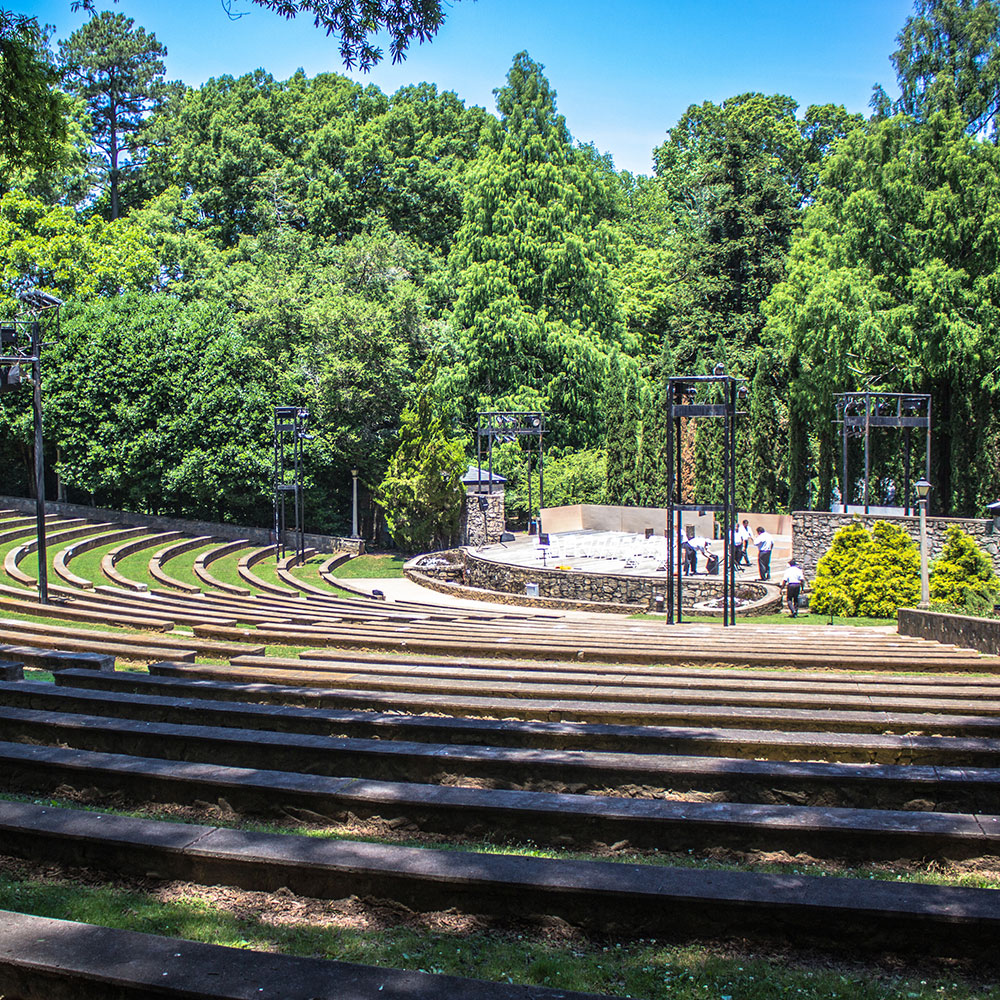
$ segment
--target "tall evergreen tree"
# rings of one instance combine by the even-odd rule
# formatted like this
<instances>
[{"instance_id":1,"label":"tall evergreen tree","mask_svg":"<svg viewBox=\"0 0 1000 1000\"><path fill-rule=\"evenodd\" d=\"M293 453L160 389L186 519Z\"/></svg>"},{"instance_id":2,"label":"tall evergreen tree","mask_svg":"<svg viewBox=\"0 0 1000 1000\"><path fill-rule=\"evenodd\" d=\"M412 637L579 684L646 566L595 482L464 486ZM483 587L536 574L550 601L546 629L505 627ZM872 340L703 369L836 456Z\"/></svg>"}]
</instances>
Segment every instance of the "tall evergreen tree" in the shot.
<instances>
[{"instance_id":1,"label":"tall evergreen tree","mask_svg":"<svg viewBox=\"0 0 1000 1000\"><path fill-rule=\"evenodd\" d=\"M623 480L620 503L626 506L634 506L640 503L641 488L638 481L640 422L640 399L642 389L638 372L634 365L629 365L625 372L624 398L623 402L624 416L619 431L621 443Z\"/></svg>"},{"instance_id":2,"label":"tall evergreen tree","mask_svg":"<svg viewBox=\"0 0 1000 1000\"><path fill-rule=\"evenodd\" d=\"M555 97L539 65L522 52L516 56L505 86L496 91L500 119L484 138L476 163L470 169L463 224L450 259L458 283L452 323L456 332L454 362L448 375L450 394L462 399L470 413L481 401L513 396L526 390L541 395L553 428L553 440L560 445L593 445L600 441L604 427L598 405L607 349L621 340L623 331L610 262L614 256L614 237L609 221L615 204L604 171L591 155L575 151L563 117L556 112Z\"/></svg>"},{"instance_id":3,"label":"tall evergreen tree","mask_svg":"<svg viewBox=\"0 0 1000 1000\"><path fill-rule=\"evenodd\" d=\"M162 104L172 90L164 83L166 48L142 28L134 29L134 21L121 14L103 12L92 17L59 46L65 86L69 92L85 101L93 124L92 141L106 165L111 220L121 216L120 189L123 166L138 159L142 150L142 134L148 115Z\"/></svg>"},{"instance_id":4,"label":"tall evergreen tree","mask_svg":"<svg viewBox=\"0 0 1000 1000\"><path fill-rule=\"evenodd\" d=\"M615 349L608 358L602 400L606 432L605 442L606 460L605 483L605 497L608 504L616 505L621 503L624 492L626 471L625 466L626 459L621 431L625 418L625 383L622 362L618 353Z\"/></svg>"},{"instance_id":5,"label":"tall evergreen tree","mask_svg":"<svg viewBox=\"0 0 1000 1000\"><path fill-rule=\"evenodd\" d=\"M920 126L901 116L847 136L830 157L802 234L791 254L787 277L768 301L769 333L790 369L790 393L810 426L811 438L820 438L833 416L829 403L833 392L869 388L903 392L929 392L933 398L932 502L943 512L976 513L1000 488L994 450L1000 386L993 347L1000 309L996 277L1000 256L993 219L1000 217L1000 154L996 146L967 136L964 119L938 113ZM819 449L827 462L833 450L828 443Z\"/></svg>"}]
</instances>

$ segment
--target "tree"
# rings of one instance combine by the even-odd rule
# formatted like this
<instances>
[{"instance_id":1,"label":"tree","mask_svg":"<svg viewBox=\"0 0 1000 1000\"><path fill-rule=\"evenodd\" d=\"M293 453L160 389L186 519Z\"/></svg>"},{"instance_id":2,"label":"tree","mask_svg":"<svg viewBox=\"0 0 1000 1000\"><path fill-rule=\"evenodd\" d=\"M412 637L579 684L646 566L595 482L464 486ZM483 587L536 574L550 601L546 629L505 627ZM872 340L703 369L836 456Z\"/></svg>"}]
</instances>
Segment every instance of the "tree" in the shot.
<instances>
[{"instance_id":1,"label":"tree","mask_svg":"<svg viewBox=\"0 0 1000 1000\"><path fill-rule=\"evenodd\" d=\"M6 161L8 171L30 165L35 170L46 170L58 166L66 159L69 140L69 106L66 96L58 88L59 72L53 62L47 46L47 35L35 18L0 10L0 159Z\"/></svg>"},{"instance_id":2,"label":"tree","mask_svg":"<svg viewBox=\"0 0 1000 1000\"><path fill-rule=\"evenodd\" d=\"M622 430L625 420L626 377L621 357L617 351L613 351L608 360L602 398L605 421L605 485L604 492L607 504L620 505L626 488L627 467L626 462L626 450L622 436Z\"/></svg>"},{"instance_id":3,"label":"tree","mask_svg":"<svg viewBox=\"0 0 1000 1000\"><path fill-rule=\"evenodd\" d=\"M767 302L768 336L787 366L792 406L790 435L808 434L826 465L815 470L822 484L834 452L829 440L833 393L861 389L929 393L933 396L934 430L931 477L935 500L943 512L976 513L997 494L1000 476L995 459L1000 381L994 358L994 332L1000 322L1000 289L996 282L1000 251L995 219L1000 218L1000 150L965 134L964 120L938 112L921 126L902 116L850 133L832 152L791 254L786 277Z\"/></svg>"},{"instance_id":4,"label":"tree","mask_svg":"<svg viewBox=\"0 0 1000 1000\"><path fill-rule=\"evenodd\" d=\"M15 308L16 294L25 281L48 290L65 299L75 296L85 299L97 295L115 295L127 290L149 289L155 282L160 270L158 255L147 233L129 218L109 223L96 216L82 222L69 207L48 205L19 191L13 191L0 198L0 307Z\"/></svg>"},{"instance_id":5,"label":"tree","mask_svg":"<svg viewBox=\"0 0 1000 1000\"><path fill-rule=\"evenodd\" d=\"M45 364L46 434L60 449L59 474L68 487L103 505L136 511L267 524L272 494L272 406L289 398L287 384L276 367L235 330L226 309L215 302L181 303L166 295L132 294L67 304L61 337L52 347Z\"/></svg>"},{"instance_id":6,"label":"tree","mask_svg":"<svg viewBox=\"0 0 1000 1000\"><path fill-rule=\"evenodd\" d=\"M922 122L938 111L960 115L970 135L994 136L997 128L997 113L1000 108L1000 8L995 0L916 0L914 14L909 17L897 38L898 48L891 56L901 94L893 105L879 86L875 88L872 104L884 114L889 111L906 114Z\"/></svg>"},{"instance_id":7,"label":"tree","mask_svg":"<svg viewBox=\"0 0 1000 1000\"><path fill-rule=\"evenodd\" d=\"M345 67L350 68L356 65L365 72L382 60L383 52L369 41L370 36L384 31L389 35L392 60L395 64L404 60L409 43L415 39L420 43L428 41L435 35L445 19L442 0L252 0L258 5L291 19L301 13L314 16L314 26L325 29L327 35L336 34L340 36L340 54ZM230 11L230 0L225 0L226 10Z\"/></svg>"},{"instance_id":8,"label":"tree","mask_svg":"<svg viewBox=\"0 0 1000 1000\"><path fill-rule=\"evenodd\" d=\"M369 37L384 31L389 35L392 61L396 63L403 61L409 44L415 39L420 43L431 40L445 20L441 0L251 0L256 4L291 20L299 14L313 15L315 27L325 29L327 35L340 35L340 54L345 67L352 68L356 65L363 71L367 71L383 59L383 51L369 42ZM235 13L232 8L232 0L222 0L223 9L234 20L245 16L245 12ZM73 9L81 8L94 13L94 0L74 0Z\"/></svg>"},{"instance_id":9,"label":"tree","mask_svg":"<svg viewBox=\"0 0 1000 1000\"><path fill-rule=\"evenodd\" d=\"M166 48L142 28L133 31L134 21L120 14L103 12L90 19L59 46L64 78L68 91L86 101L93 125L93 144L107 162L111 220L119 218L121 213L119 195L122 164L138 158L142 148L141 137L147 116L165 101L171 90L164 82Z\"/></svg>"},{"instance_id":10,"label":"tree","mask_svg":"<svg viewBox=\"0 0 1000 1000\"><path fill-rule=\"evenodd\" d=\"M539 65L523 52L516 56L506 86L496 91L500 119L482 138L478 156L469 170L462 225L448 262L457 282L449 351L454 362L446 373L448 394L462 400L468 415L482 404L526 391L539 394L550 416L555 446L593 446L601 441L603 426L599 403L607 351L622 340L623 329L612 272L614 194L603 166L588 152L574 151L564 118L556 112L555 96Z\"/></svg>"},{"instance_id":11,"label":"tree","mask_svg":"<svg viewBox=\"0 0 1000 1000\"><path fill-rule=\"evenodd\" d=\"M466 468L462 447L448 438L440 411L435 406L428 391L420 394L415 409L404 410L401 419L399 445L379 490L377 502L384 510L388 527L395 542L405 551L414 552L450 546L457 537L464 492L461 481Z\"/></svg>"}]
</instances>

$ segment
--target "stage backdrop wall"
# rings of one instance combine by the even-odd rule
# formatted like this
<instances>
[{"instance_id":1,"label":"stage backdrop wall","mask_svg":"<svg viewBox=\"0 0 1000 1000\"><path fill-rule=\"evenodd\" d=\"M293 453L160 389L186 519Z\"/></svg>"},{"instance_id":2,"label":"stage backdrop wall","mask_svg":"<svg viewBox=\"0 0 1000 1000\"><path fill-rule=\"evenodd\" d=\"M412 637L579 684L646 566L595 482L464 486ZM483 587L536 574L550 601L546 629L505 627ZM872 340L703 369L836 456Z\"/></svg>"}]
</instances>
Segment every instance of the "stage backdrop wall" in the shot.
<instances>
[{"instance_id":1,"label":"stage backdrop wall","mask_svg":"<svg viewBox=\"0 0 1000 1000\"><path fill-rule=\"evenodd\" d=\"M585 530L596 530L641 533L647 528L652 528L660 535L666 528L666 509L659 508L580 504L542 509L542 527L549 534ZM752 532L761 525L774 536L790 536L792 528L792 515L741 512L737 515L739 520L748 519ZM694 525L698 534L712 539L715 535L715 516L711 513L699 514L685 511L683 519L685 525Z\"/></svg>"}]
</instances>

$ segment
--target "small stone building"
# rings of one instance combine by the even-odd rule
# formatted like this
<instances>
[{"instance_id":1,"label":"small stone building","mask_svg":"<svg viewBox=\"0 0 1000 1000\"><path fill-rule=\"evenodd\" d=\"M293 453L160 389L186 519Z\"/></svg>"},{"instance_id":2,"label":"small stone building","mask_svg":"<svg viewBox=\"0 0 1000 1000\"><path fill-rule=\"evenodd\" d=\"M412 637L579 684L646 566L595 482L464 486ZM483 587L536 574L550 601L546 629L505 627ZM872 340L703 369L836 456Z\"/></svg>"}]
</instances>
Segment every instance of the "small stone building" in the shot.
<instances>
[{"instance_id":1,"label":"small stone building","mask_svg":"<svg viewBox=\"0 0 1000 1000\"><path fill-rule=\"evenodd\" d=\"M505 478L494 471L491 484L488 470L471 464L462 480L466 492L460 527L462 545L479 546L498 542L502 533L506 530L505 517Z\"/></svg>"}]
</instances>

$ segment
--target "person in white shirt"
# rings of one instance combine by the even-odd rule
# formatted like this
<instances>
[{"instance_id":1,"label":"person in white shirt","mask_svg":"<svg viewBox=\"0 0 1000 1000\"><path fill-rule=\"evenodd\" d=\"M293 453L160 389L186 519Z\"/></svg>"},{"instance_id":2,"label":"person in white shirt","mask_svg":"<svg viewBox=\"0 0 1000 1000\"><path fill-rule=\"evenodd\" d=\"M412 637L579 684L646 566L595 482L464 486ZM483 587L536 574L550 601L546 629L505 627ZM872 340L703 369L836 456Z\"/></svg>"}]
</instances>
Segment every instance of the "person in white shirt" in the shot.
<instances>
[{"instance_id":1,"label":"person in white shirt","mask_svg":"<svg viewBox=\"0 0 1000 1000\"><path fill-rule=\"evenodd\" d=\"M791 559L783 576L780 586L782 590L786 590L787 605L792 617L797 617L799 596L805 586L805 578L803 572L794 559Z\"/></svg>"},{"instance_id":2,"label":"person in white shirt","mask_svg":"<svg viewBox=\"0 0 1000 1000\"><path fill-rule=\"evenodd\" d=\"M771 555L773 547L773 538L763 527L758 526L756 530L756 537L753 541L758 550L758 563L760 578L761 581L770 580L770 567Z\"/></svg>"},{"instance_id":3,"label":"person in white shirt","mask_svg":"<svg viewBox=\"0 0 1000 1000\"><path fill-rule=\"evenodd\" d=\"M682 542L684 556L685 572L689 575L697 575L697 561L699 552L704 555L708 556L710 543L708 539L702 536L692 535Z\"/></svg>"},{"instance_id":4,"label":"person in white shirt","mask_svg":"<svg viewBox=\"0 0 1000 1000\"><path fill-rule=\"evenodd\" d=\"M752 540L752 536L749 525L748 520L744 519L736 532L736 540L739 547L738 557L736 560L737 567L744 565L748 567L751 565L748 555L748 547Z\"/></svg>"}]
</instances>

